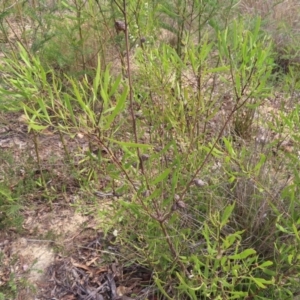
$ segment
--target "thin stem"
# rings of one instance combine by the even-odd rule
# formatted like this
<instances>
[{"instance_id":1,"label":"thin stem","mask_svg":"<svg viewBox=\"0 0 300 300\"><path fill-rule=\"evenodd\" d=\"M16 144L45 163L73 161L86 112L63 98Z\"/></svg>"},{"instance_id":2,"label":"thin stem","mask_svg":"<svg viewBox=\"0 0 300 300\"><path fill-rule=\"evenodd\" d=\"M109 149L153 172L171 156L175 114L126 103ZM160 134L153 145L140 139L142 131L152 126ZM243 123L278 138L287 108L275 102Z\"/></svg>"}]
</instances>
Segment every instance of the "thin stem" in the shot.
<instances>
[{"instance_id":1,"label":"thin stem","mask_svg":"<svg viewBox=\"0 0 300 300\"><path fill-rule=\"evenodd\" d=\"M123 14L125 25L125 33L126 53L127 73L129 89L129 90L130 112L132 121L132 125L134 136L135 143L138 143L138 138L136 122L136 118L134 112L133 88L131 72L130 56L130 44L129 40L128 23L126 7L126 0L123 0L123 5L122 9L118 4L118 6L121 10ZM148 188L149 188L147 181L147 177L145 175L144 165L143 161L141 157L140 149L137 146L137 155L139 159L139 166L144 177L146 181Z\"/></svg>"},{"instance_id":2,"label":"thin stem","mask_svg":"<svg viewBox=\"0 0 300 300\"><path fill-rule=\"evenodd\" d=\"M40 173L42 184L42 185L44 188L47 194L47 185L45 180L43 171L40 158L38 147L38 140L36 132L34 130L34 147L37 160L38 168Z\"/></svg>"}]
</instances>

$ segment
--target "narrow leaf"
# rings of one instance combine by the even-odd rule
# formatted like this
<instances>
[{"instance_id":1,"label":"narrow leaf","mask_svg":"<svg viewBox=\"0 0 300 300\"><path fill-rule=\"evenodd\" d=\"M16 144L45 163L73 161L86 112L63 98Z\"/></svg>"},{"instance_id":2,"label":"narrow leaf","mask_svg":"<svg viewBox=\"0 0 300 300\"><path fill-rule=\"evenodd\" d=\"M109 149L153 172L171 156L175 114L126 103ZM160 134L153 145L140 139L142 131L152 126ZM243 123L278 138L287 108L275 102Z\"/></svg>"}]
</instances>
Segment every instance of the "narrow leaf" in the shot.
<instances>
[{"instance_id":1,"label":"narrow leaf","mask_svg":"<svg viewBox=\"0 0 300 300\"><path fill-rule=\"evenodd\" d=\"M223 216L222 214L221 227L222 227L226 224L235 206L234 204L227 206L224 211Z\"/></svg>"},{"instance_id":2,"label":"narrow leaf","mask_svg":"<svg viewBox=\"0 0 300 300\"><path fill-rule=\"evenodd\" d=\"M152 184L154 185L162 181L170 174L171 170L172 169L167 169L165 170L157 177L153 180Z\"/></svg>"},{"instance_id":3,"label":"narrow leaf","mask_svg":"<svg viewBox=\"0 0 300 300\"><path fill-rule=\"evenodd\" d=\"M262 278L258 278L252 277L250 278L261 288L265 289L267 286L264 284L271 284L274 282L271 280L269 281Z\"/></svg>"},{"instance_id":4,"label":"narrow leaf","mask_svg":"<svg viewBox=\"0 0 300 300\"><path fill-rule=\"evenodd\" d=\"M135 148L148 149L153 147L150 145L137 143L131 142L124 142L119 141L106 137L106 139L112 142L120 145L126 147L131 147Z\"/></svg>"},{"instance_id":5,"label":"narrow leaf","mask_svg":"<svg viewBox=\"0 0 300 300\"><path fill-rule=\"evenodd\" d=\"M114 109L111 115L107 117L106 122L104 129L109 129L111 124L120 111L125 107L125 101L127 97L128 90L129 89L125 88L122 95L120 96Z\"/></svg>"},{"instance_id":6,"label":"narrow leaf","mask_svg":"<svg viewBox=\"0 0 300 300\"><path fill-rule=\"evenodd\" d=\"M240 253L233 255L229 256L230 259L244 259L253 254L256 254L256 251L253 249L247 249L245 250Z\"/></svg>"}]
</instances>

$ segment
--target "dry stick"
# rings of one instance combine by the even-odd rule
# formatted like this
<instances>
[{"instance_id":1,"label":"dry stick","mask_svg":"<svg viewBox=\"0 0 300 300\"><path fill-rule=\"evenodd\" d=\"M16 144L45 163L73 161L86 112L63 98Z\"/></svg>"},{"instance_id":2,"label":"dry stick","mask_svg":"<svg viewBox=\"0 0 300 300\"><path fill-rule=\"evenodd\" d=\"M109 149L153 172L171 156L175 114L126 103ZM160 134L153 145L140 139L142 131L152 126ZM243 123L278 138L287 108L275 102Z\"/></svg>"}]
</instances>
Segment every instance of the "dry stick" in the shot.
<instances>
[{"instance_id":1,"label":"dry stick","mask_svg":"<svg viewBox=\"0 0 300 300\"><path fill-rule=\"evenodd\" d=\"M122 7L115 1L116 5L118 6L122 13L124 18L125 26L125 32L126 54L127 71L129 90L130 112L132 120L132 124L134 135L135 143L138 143L137 129L136 122L136 118L134 113L133 100L133 90L131 73L130 56L129 58L130 46L129 42L128 29L127 15L126 6L126 0L123 0L123 7ZM139 166L144 177L146 182L147 188L149 190L149 186L147 178L145 174L144 165L141 156L139 147L137 147L137 153L139 160Z\"/></svg>"},{"instance_id":2,"label":"dry stick","mask_svg":"<svg viewBox=\"0 0 300 300\"><path fill-rule=\"evenodd\" d=\"M67 157L68 162L69 162L70 164L71 160L70 152L69 152L66 144L64 138L60 129L58 129L58 131L60 139L61 142L65 153Z\"/></svg>"},{"instance_id":3,"label":"dry stick","mask_svg":"<svg viewBox=\"0 0 300 300\"><path fill-rule=\"evenodd\" d=\"M25 50L28 54L29 56L30 54L28 50L22 41L18 36L14 29L11 25L9 21L7 19L5 20L8 26L11 30L13 32L15 39L16 37L17 42L21 44L21 45ZM12 44L9 40L9 45L14 54L16 53L13 48L14 44L12 47ZM15 46L14 48L16 48ZM18 52L18 49L17 50Z\"/></svg>"},{"instance_id":4,"label":"dry stick","mask_svg":"<svg viewBox=\"0 0 300 300\"><path fill-rule=\"evenodd\" d=\"M47 183L46 183L42 167L39 153L38 144L38 138L36 132L34 132L34 147L37 160L37 162L39 170L41 176L42 184L45 189L45 190L48 195ZM52 208L52 203L51 206Z\"/></svg>"},{"instance_id":5,"label":"dry stick","mask_svg":"<svg viewBox=\"0 0 300 300\"><path fill-rule=\"evenodd\" d=\"M19 3L23 2L23 0L21 1L16 1L8 7L4 9L5 10L1 13L4 13L8 11L8 10L12 8Z\"/></svg>"},{"instance_id":6,"label":"dry stick","mask_svg":"<svg viewBox=\"0 0 300 300\"><path fill-rule=\"evenodd\" d=\"M133 91L131 73L130 66L129 49L130 51L129 43L127 21L126 4L126 0L123 0L123 8L115 1L116 5L118 6L124 17L125 25L126 54L127 66L127 73L128 77L129 91L130 109L132 120L135 142L138 143L136 123L133 106ZM156 204L155 208L157 215L155 216L149 212L149 209L141 199L141 203L144 209L148 214L152 218L158 222L165 236L171 252L175 256L175 262L178 258L178 256L167 231L164 224L167 219L173 212L172 210L163 216L160 212ZM143 161L142 161L139 148L137 148L137 152L139 159L141 171L146 181L147 187L149 190L149 186L144 171ZM126 171L117 160L114 159L114 161L121 169L125 174L125 175L134 188L136 190L129 176ZM185 274L189 274L185 267L183 263L179 261L180 266ZM109 149L105 149L111 154L113 158L114 156Z\"/></svg>"},{"instance_id":7,"label":"dry stick","mask_svg":"<svg viewBox=\"0 0 300 300\"><path fill-rule=\"evenodd\" d=\"M127 24L126 4L126 0L123 0L123 9L118 5L116 1L115 2L118 6L123 14L125 23L125 30L126 50L127 70L129 90L130 109L132 120L135 142L138 143L137 130L136 125L136 121L133 108L133 92L131 74L130 68L129 47L128 29ZM160 211L159 213L159 208L155 204L155 208L157 216L152 215L143 201L140 201L143 207L150 217L158 222L165 236L170 249L176 260L178 259L178 255L173 245L169 235L165 227L164 223L166 220L166 218L162 218ZM141 171L146 181L148 187L147 177L145 176L143 164L140 153L139 148L137 148L137 153L139 158ZM179 261L180 266L185 274L188 273L183 263ZM122 168L118 162L119 167L125 171L125 175L129 180L129 176L123 168ZM170 215L172 212L170 210Z\"/></svg>"},{"instance_id":8,"label":"dry stick","mask_svg":"<svg viewBox=\"0 0 300 300\"><path fill-rule=\"evenodd\" d=\"M114 154L102 141L103 140L98 140L99 145L103 147L103 148L109 155L113 162L122 172L125 176L128 181L131 185L134 191L137 193L138 191L126 170L124 169L122 165L118 160ZM158 208L156 207L155 206L157 215L153 215L150 211L149 213L149 209L145 203L139 197L139 200L144 210L148 216L157 221L163 223L165 220L161 215Z\"/></svg>"},{"instance_id":9,"label":"dry stick","mask_svg":"<svg viewBox=\"0 0 300 300\"><path fill-rule=\"evenodd\" d=\"M103 147L103 148L109 155L113 162L121 171L125 176L128 181L131 185L134 191L137 193L137 189L130 177L130 176L127 172L123 167L121 162L119 162L119 161L112 151L106 146L102 140L98 140L99 145ZM149 211L147 206L145 205L143 201L140 201L142 205L144 210L147 212L150 217L156 219L156 217L152 215Z\"/></svg>"},{"instance_id":10,"label":"dry stick","mask_svg":"<svg viewBox=\"0 0 300 300\"><path fill-rule=\"evenodd\" d=\"M123 3L124 14L125 28L125 34L126 50L127 70L129 89L130 111L131 112L132 122L134 134L135 142L138 143L137 130L136 125L136 121L134 113L133 104L133 91L130 64L130 60L129 53L130 49L129 44L128 29L127 22L126 3L126 1L124 0ZM140 162L140 166L143 174L144 174L143 169L143 164L142 160L140 156L140 151L138 147L137 148L137 152Z\"/></svg>"},{"instance_id":11,"label":"dry stick","mask_svg":"<svg viewBox=\"0 0 300 300\"><path fill-rule=\"evenodd\" d=\"M168 244L172 254L174 255L174 259L173 263L174 265L177 260L179 264L183 272L187 275L189 275L189 273L187 269L184 264L183 264L181 260L178 260L179 259L179 255L177 254L176 249L175 249L170 236L169 235L165 226L164 221L161 222L159 221L160 226L165 236L167 243Z\"/></svg>"},{"instance_id":12,"label":"dry stick","mask_svg":"<svg viewBox=\"0 0 300 300\"><path fill-rule=\"evenodd\" d=\"M129 48L128 28L127 25L126 4L126 0L123 0L123 10L125 25L125 33L126 49L127 69L129 89L130 110L132 119L133 130L134 132L135 142L138 143L138 141L136 123L133 107L133 93L131 75L130 69ZM162 230L165 236L170 249L176 260L178 259L178 255L173 245L169 235L164 224L165 220L167 219L162 219L158 208L156 204L155 207L157 215L158 216L155 216L149 213L148 209L146 207L146 210L151 217L159 223ZM143 161L142 161L139 148L137 148L137 152L139 159L140 163L141 171L144 176L145 179L148 180L147 179L144 172ZM187 271L184 265L180 260L179 263L183 271L187 274ZM143 205L143 201L141 201L142 203Z\"/></svg>"}]
</instances>

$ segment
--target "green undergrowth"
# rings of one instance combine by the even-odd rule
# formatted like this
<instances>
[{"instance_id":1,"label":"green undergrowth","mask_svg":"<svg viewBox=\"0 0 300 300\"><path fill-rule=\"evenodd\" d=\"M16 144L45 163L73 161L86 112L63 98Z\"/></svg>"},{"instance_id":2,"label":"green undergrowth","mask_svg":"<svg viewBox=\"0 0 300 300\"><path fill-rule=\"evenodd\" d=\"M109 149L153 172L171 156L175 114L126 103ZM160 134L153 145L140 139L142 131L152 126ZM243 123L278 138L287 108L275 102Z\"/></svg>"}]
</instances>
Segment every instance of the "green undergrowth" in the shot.
<instances>
[{"instance_id":1,"label":"green undergrowth","mask_svg":"<svg viewBox=\"0 0 300 300\"><path fill-rule=\"evenodd\" d=\"M95 15L96 4L75 1L73 5L63 6L67 13L66 29L57 18L52 18L54 32L63 31L63 43L59 43L60 35L49 35L49 40L41 41L41 31L36 34L34 50L18 40L13 51L7 51L1 65L2 78L0 91L3 106L9 109L11 100L21 108L26 116L29 133L40 134L49 129L58 136L63 148L67 172L76 179L77 187L93 195L99 193L116 196L107 209L98 209L95 218L108 220L103 228L105 232L114 232L126 264L138 263L152 269L156 289L163 299L291 299L297 295L300 262L299 223L299 156L298 149L299 107L296 101L299 85L297 65L291 62L286 73L278 70L276 44L260 18L250 19L244 14L234 18L235 1L225 1L223 14L219 13L217 1L208 1L207 6L196 0L193 8L184 1L169 2L153 1L147 20L145 10L150 9L150 3L142 1L123 2L111 1L104 10ZM90 27L88 20L96 17L102 20L97 25L107 29L110 38L101 35L103 49L89 48L89 32L99 32L100 28ZM48 195L60 189L50 190L48 184L54 174L46 174L36 146L35 152L40 178L39 187ZM66 136L73 138L79 135L89 139L89 150L82 152L69 148ZM3 188L1 206L6 209L6 219L14 206L12 195ZM124 20L129 26L117 34L110 27L116 19ZM113 63L107 53L110 48L117 58ZM161 40L158 31L167 32L168 40ZM95 208L100 207L97 198L93 197ZM148 40L142 41L145 32L149 35ZM276 93L280 93L282 99L276 101ZM88 63L89 54L94 58Z\"/></svg>"}]
</instances>

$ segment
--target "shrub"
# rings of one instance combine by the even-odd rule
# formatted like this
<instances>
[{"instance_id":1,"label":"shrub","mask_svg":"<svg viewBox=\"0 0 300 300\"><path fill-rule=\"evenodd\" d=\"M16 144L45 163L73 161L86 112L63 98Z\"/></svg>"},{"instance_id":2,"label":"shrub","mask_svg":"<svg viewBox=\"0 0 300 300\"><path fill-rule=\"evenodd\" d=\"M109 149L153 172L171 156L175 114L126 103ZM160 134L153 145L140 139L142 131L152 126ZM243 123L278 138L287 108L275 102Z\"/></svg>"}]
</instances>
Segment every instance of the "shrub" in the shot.
<instances>
[{"instance_id":1,"label":"shrub","mask_svg":"<svg viewBox=\"0 0 300 300\"><path fill-rule=\"evenodd\" d=\"M1 96L8 99L12 96L18 98L27 116L30 130L37 132L50 127L71 136L79 132L89 139L91 149L84 154L76 167L81 174L89 174L86 188L92 191L100 189L119 198L111 204L114 209L99 213L107 216L106 232L113 231L126 263L138 263L152 268L157 288L165 298L174 299L289 299L296 293L296 277L299 271L298 222L298 161L294 153L276 159L271 151L276 142L260 141L255 135L259 128L268 126L264 115L259 115L263 102L273 94L270 79L274 65L273 46L269 36L262 30L260 17L253 20L230 19L225 16L218 24L219 8L214 0L204 7L197 0L194 12L188 2L165 3L153 2L152 22L157 12L169 17L159 23L164 26L173 18L177 40L176 48L153 38L150 43L133 48L128 29L139 36L143 30L150 32L155 29L140 18L143 14L140 1L124 2L110 2L112 12L103 15L102 24L107 29L115 17L122 17L127 27L114 37L119 50L121 71L115 76L115 70L107 64L105 51L98 54L91 73L89 68L83 68L80 79L74 73L58 74L40 58L30 52L20 42L17 55L7 57L3 68L5 85L10 89L1 89ZM73 59L80 61L73 54L79 49L82 64L85 60L83 46L89 38L79 34L79 40L72 40L83 27L83 20L77 15L70 28L77 28L74 36L68 31L66 42L74 41L70 62L66 60L67 67ZM297 111L283 118L283 125L293 131L298 126ZM293 173L294 184L284 180L289 170L278 171L280 163L289 165ZM51 44L43 45L43 50L50 56L55 37ZM71 9L71 13L89 10L75 4ZM187 20L201 20L208 19L204 24L186 24ZM70 150L65 147L65 154L72 165ZM98 179L108 175L109 178L103 186ZM192 32L196 28L200 33L196 42ZM97 146L96 153L92 148L92 144ZM57 22L58 30L64 30ZM207 21L211 28L205 27ZM59 44L56 49L61 53Z\"/></svg>"}]
</instances>

